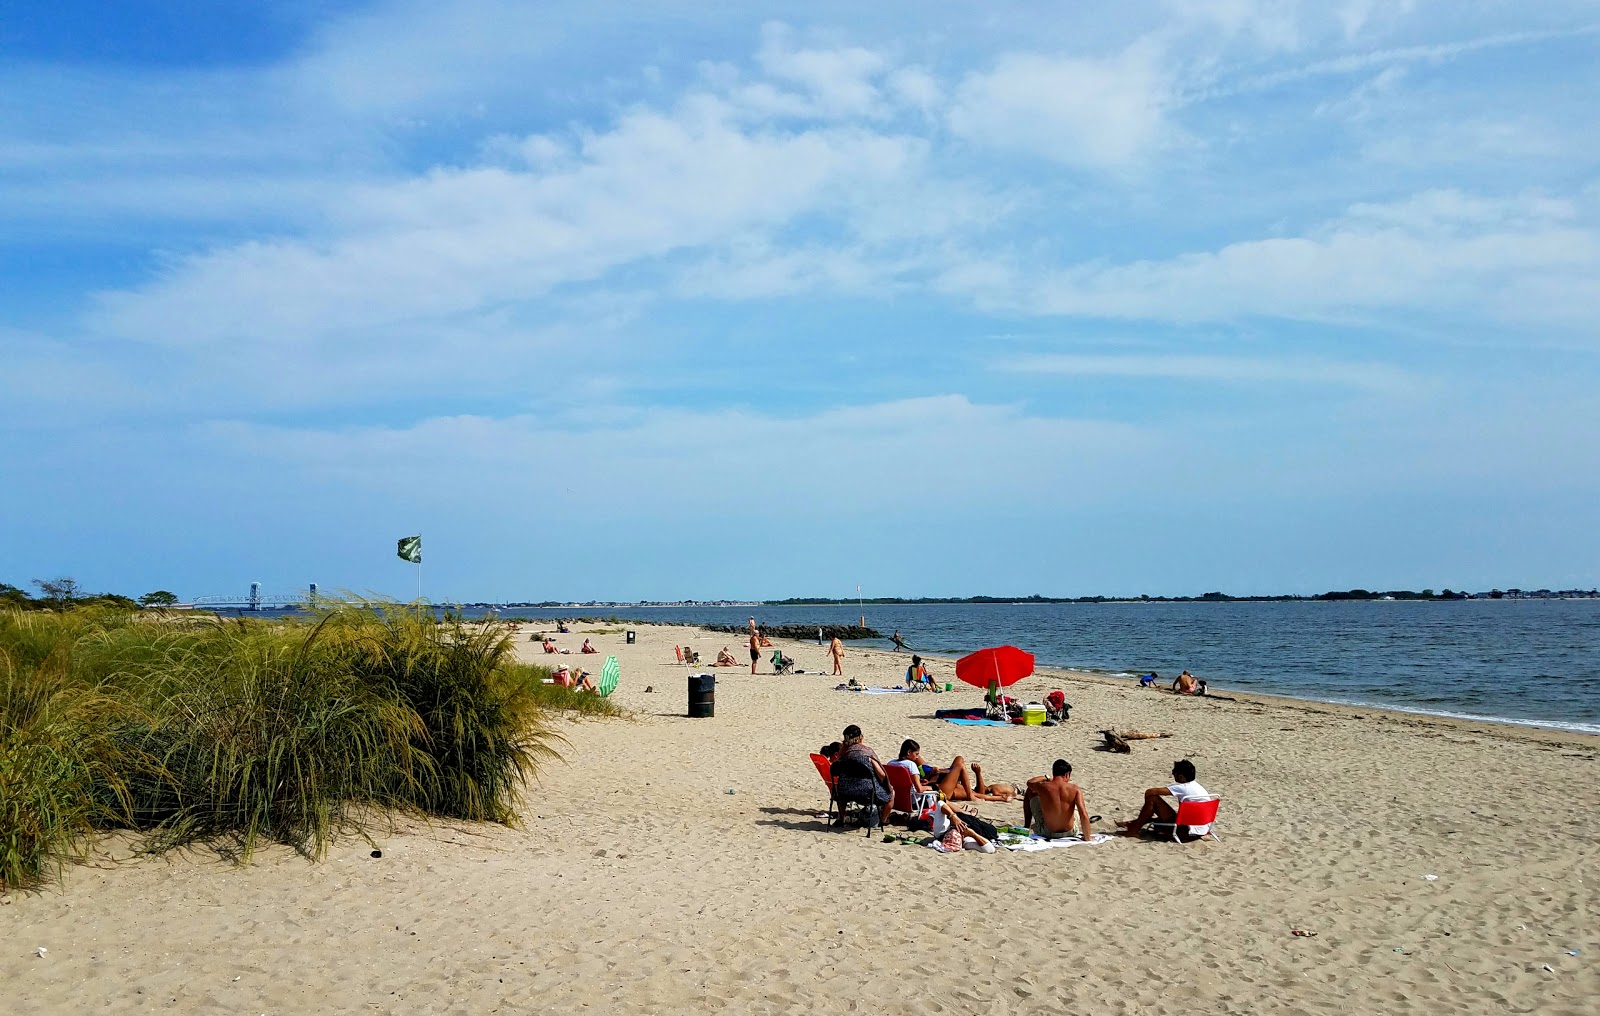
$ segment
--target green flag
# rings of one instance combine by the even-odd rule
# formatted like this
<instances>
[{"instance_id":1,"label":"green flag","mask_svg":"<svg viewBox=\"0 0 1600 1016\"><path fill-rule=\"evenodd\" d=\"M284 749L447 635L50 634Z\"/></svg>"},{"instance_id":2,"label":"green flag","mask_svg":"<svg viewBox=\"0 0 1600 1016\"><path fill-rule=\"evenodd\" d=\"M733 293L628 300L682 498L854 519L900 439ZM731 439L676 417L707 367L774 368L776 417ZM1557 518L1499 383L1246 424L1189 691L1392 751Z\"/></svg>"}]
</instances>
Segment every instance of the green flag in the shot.
<instances>
[{"instance_id":1,"label":"green flag","mask_svg":"<svg viewBox=\"0 0 1600 1016\"><path fill-rule=\"evenodd\" d=\"M398 539L397 552L400 558L412 563L420 564L422 560L421 551L421 535Z\"/></svg>"}]
</instances>

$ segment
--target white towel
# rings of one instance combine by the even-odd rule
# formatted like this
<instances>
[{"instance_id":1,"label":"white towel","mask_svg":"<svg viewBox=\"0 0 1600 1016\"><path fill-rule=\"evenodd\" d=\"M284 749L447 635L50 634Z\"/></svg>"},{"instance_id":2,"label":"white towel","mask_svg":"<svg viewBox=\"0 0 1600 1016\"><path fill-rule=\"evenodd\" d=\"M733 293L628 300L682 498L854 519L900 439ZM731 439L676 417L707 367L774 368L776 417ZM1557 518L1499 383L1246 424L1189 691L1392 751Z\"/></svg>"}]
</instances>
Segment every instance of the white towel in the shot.
<instances>
[{"instance_id":1,"label":"white towel","mask_svg":"<svg viewBox=\"0 0 1600 1016\"><path fill-rule=\"evenodd\" d=\"M1110 841L1113 837L1107 834L1095 833L1090 840L1086 841L1075 836L1069 838L1049 839L1033 836L1014 842L1002 842L1002 846L1009 850L1015 851L1034 852L1057 848L1100 844Z\"/></svg>"}]
</instances>

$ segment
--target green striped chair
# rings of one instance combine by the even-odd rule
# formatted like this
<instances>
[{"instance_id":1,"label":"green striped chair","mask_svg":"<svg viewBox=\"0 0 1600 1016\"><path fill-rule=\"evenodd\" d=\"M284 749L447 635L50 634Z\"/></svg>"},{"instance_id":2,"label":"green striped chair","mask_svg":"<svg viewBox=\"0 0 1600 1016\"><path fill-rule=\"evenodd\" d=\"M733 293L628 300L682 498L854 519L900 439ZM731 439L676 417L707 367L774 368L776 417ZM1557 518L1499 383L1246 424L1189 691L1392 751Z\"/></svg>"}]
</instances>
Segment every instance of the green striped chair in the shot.
<instances>
[{"instance_id":1,"label":"green striped chair","mask_svg":"<svg viewBox=\"0 0 1600 1016\"><path fill-rule=\"evenodd\" d=\"M620 679L620 669L616 656L608 656L602 668L600 679L597 686L598 695L606 697L614 692Z\"/></svg>"}]
</instances>

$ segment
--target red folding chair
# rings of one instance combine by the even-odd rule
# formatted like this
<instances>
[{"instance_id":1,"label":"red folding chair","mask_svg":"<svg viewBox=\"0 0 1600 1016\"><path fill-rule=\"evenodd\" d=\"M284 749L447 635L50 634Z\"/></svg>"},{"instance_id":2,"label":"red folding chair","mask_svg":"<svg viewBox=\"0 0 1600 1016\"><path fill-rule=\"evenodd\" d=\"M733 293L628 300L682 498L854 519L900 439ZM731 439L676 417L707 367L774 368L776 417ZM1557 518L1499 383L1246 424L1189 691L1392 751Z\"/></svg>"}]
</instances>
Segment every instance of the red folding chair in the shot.
<instances>
[{"instance_id":1,"label":"red folding chair","mask_svg":"<svg viewBox=\"0 0 1600 1016\"><path fill-rule=\"evenodd\" d=\"M1148 823L1143 827L1143 832L1156 835L1168 834L1173 842L1184 842L1179 832L1179 828L1186 829L1196 826L1213 826L1221 798L1215 796L1208 798L1197 798L1180 801L1174 820ZM1211 828L1200 836L1191 836L1190 840L1208 838L1219 839Z\"/></svg>"},{"instance_id":2,"label":"red folding chair","mask_svg":"<svg viewBox=\"0 0 1600 1016\"><path fill-rule=\"evenodd\" d=\"M937 805L938 795L936 791L917 792L912 774L905 767L892 763L884 766L889 779L890 788L894 796L893 810L917 817L926 811Z\"/></svg>"},{"instance_id":3,"label":"red folding chair","mask_svg":"<svg viewBox=\"0 0 1600 1016\"><path fill-rule=\"evenodd\" d=\"M828 790L829 798L829 808L828 813L830 825L832 824L835 800L834 795L834 784L831 773L831 763L827 757L818 753L811 753L810 758Z\"/></svg>"}]
</instances>

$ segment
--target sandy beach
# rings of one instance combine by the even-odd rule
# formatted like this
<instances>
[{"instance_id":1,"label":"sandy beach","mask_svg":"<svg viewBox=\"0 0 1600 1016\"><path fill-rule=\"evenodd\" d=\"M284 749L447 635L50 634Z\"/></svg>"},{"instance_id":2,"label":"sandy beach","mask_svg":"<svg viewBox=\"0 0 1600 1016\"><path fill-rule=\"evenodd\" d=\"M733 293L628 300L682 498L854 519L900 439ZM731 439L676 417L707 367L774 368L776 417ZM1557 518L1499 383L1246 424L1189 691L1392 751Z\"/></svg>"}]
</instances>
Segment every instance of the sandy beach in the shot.
<instances>
[{"instance_id":1,"label":"sandy beach","mask_svg":"<svg viewBox=\"0 0 1600 1016\"><path fill-rule=\"evenodd\" d=\"M1051 728L963 728L932 718L934 708L979 703L982 693L957 683L952 694L872 696L836 691L821 645L778 641L806 673L776 678L769 668L699 668L717 674L715 718L687 718L686 674L672 646L690 644L709 662L723 644L745 657L738 638L674 626L637 626L638 641L581 622L556 640L596 673L606 653L620 657L622 719L562 721L566 762L549 767L527 797L524 828L415 822L369 843L343 839L320 865L276 847L237 867L204 850L126 861L127 842L114 838L47 893L0 900L0 1012L457 1013L529 1012L1194 1013L1597 1012L1600 983L1600 738L1249 696L1218 702L1139 690L1133 682L1059 672L1038 673L1012 689L1025 700L1061 687L1073 706L1070 722ZM910 736L935 763L960 753L995 779L1019 783L1067 757L1105 831L1135 813L1143 788L1163 784L1176 757L1193 759L1201 782L1224 798L1214 840L1185 845L1125 839L1035 853L947 854L826 826L827 794L807 756L852 722L886 759ZM909 655L849 649L845 674L869 685L897 685ZM1102 727L1171 732L1124 755L1094 750ZM999 824L1021 821L1021 804L981 804L978 813ZM548 662L524 625L516 644L524 660ZM934 662L938 680L955 681L949 661ZM575 655L586 636L603 655Z\"/></svg>"}]
</instances>

